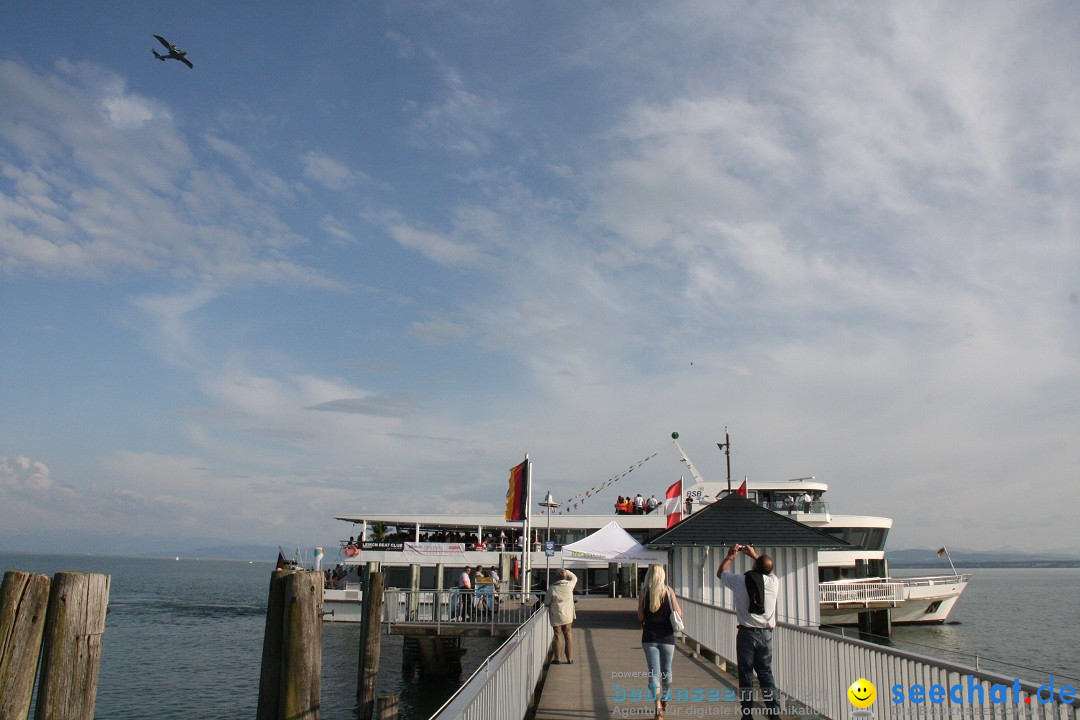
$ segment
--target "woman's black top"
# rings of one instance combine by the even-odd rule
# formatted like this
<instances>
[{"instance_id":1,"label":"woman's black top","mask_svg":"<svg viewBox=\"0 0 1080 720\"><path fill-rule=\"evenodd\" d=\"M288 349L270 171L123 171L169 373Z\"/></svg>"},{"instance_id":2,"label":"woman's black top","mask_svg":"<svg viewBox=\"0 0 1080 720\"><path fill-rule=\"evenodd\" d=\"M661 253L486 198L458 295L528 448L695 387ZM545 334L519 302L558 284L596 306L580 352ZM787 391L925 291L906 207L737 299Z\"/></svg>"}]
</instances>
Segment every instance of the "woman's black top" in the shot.
<instances>
[{"instance_id":1,"label":"woman's black top","mask_svg":"<svg viewBox=\"0 0 1080 720\"><path fill-rule=\"evenodd\" d=\"M669 644L675 645L675 635L671 625L670 617L671 613L670 594L665 587L664 597L656 613L649 611L649 597L643 593L643 607L644 619L641 642L647 642Z\"/></svg>"}]
</instances>

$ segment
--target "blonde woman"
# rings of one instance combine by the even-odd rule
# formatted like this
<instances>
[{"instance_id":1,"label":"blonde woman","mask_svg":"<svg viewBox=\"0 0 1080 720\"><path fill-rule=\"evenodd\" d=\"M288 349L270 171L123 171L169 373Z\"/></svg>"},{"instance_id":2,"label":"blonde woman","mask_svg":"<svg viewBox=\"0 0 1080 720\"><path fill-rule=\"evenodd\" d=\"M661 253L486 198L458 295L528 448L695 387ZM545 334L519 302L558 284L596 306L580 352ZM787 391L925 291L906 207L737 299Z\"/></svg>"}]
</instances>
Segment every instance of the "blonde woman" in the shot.
<instances>
[{"instance_id":1,"label":"blonde woman","mask_svg":"<svg viewBox=\"0 0 1080 720\"><path fill-rule=\"evenodd\" d=\"M637 615L642 629L642 645L649 669L650 689L655 699L657 720L662 720L667 706L672 680L672 661L674 653L675 637L670 618L673 609L681 613L681 608L673 592L666 584L666 574L663 565L651 564L648 569L639 599Z\"/></svg>"}]
</instances>

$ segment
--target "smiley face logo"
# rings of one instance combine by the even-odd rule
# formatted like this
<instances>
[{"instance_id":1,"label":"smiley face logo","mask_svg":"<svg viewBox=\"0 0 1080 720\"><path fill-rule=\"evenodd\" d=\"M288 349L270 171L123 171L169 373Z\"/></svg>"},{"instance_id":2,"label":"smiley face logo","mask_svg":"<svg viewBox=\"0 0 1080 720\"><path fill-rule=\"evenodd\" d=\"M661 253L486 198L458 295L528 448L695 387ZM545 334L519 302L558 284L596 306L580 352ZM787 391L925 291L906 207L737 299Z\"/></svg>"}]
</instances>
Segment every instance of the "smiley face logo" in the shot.
<instances>
[{"instance_id":1,"label":"smiley face logo","mask_svg":"<svg viewBox=\"0 0 1080 720\"><path fill-rule=\"evenodd\" d=\"M867 708L876 700L876 689L874 685L865 679L861 678L853 683L848 689L848 696L850 701L855 707L862 708Z\"/></svg>"}]
</instances>

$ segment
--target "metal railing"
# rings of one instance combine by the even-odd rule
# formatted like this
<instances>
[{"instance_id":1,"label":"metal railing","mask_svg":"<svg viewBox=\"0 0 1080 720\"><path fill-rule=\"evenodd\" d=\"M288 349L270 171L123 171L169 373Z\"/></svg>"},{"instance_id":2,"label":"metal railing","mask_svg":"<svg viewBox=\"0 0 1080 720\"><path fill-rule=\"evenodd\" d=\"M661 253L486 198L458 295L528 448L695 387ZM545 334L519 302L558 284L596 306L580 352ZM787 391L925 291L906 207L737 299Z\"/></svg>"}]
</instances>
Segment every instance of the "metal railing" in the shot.
<instances>
[{"instance_id":1,"label":"metal railing","mask_svg":"<svg viewBox=\"0 0 1080 720\"><path fill-rule=\"evenodd\" d=\"M553 637L553 631L546 612L532 612L528 620L491 655L484 661L457 692L437 711L432 715L431 720L485 720L489 718L524 718L533 699Z\"/></svg>"},{"instance_id":2,"label":"metal railing","mask_svg":"<svg viewBox=\"0 0 1080 720\"><path fill-rule=\"evenodd\" d=\"M975 718L982 720L1077 720L1079 700L1061 702L1062 683L1053 690L1059 694L1047 700L1048 687L968 666L792 624L779 622L773 633L773 668L777 689L787 697L820 714L837 720L851 716L854 710L846 691L857 679L867 679L877 688L877 699L870 708L878 720L941 720L946 717ZM736 617L731 610L680 596L686 637L735 665ZM925 692L920 703L912 701L911 689L920 684ZM895 687L902 688L903 703L892 702ZM931 690L940 685L940 702L934 701Z\"/></svg>"},{"instance_id":3,"label":"metal railing","mask_svg":"<svg viewBox=\"0 0 1080 720\"><path fill-rule=\"evenodd\" d=\"M861 604L873 602L883 602L898 603L904 600L904 592L905 584L901 582L862 582L824 583L819 585L819 598L821 603L842 604Z\"/></svg>"},{"instance_id":4,"label":"metal railing","mask_svg":"<svg viewBox=\"0 0 1080 720\"><path fill-rule=\"evenodd\" d=\"M916 587L955 584L968 582L971 576L970 574L956 574L958 575L938 576L929 576L913 578L892 578L893 581L902 582L905 587Z\"/></svg>"},{"instance_id":5,"label":"metal railing","mask_svg":"<svg viewBox=\"0 0 1080 720\"><path fill-rule=\"evenodd\" d=\"M534 612L540 601L538 593L508 592L463 591L457 589L443 590L400 590L391 588L384 591L383 621L393 625L433 625L437 628L446 625L501 626L518 626L523 624Z\"/></svg>"}]
</instances>

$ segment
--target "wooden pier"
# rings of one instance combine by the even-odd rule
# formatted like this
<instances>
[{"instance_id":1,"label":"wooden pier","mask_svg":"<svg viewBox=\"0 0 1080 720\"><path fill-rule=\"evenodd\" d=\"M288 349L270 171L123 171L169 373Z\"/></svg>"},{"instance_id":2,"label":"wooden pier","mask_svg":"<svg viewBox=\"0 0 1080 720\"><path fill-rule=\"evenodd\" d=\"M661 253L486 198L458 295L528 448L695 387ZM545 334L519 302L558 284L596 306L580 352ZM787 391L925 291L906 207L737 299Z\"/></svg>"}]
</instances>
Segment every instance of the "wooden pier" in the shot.
<instances>
[{"instance_id":1,"label":"wooden pier","mask_svg":"<svg viewBox=\"0 0 1080 720\"><path fill-rule=\"evenodd\" d=\"M551 665L548 670L534 720L579 720L583 718L612 718L621 717L652 718L655 702L647 699L649 691L648 667L640 641L641 633L636 617L637 601L633 599L588 599L577 602L577 618L573 626L573 664ZM673 662L673 689L675 696L668 706L665 718L740 717L737 676L700 657L694 657L689 649L680 642L676 646ZM721 699L714 701L689 699L698 688L706 699L713 690ZM736 699L725 701L725 695Z\"/></svg>"}]
</instances>

